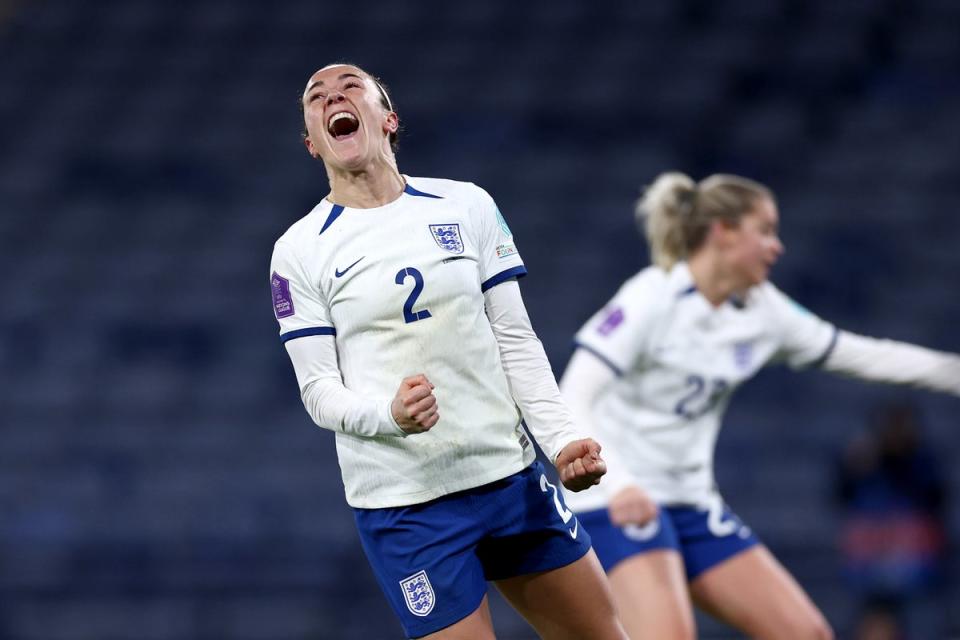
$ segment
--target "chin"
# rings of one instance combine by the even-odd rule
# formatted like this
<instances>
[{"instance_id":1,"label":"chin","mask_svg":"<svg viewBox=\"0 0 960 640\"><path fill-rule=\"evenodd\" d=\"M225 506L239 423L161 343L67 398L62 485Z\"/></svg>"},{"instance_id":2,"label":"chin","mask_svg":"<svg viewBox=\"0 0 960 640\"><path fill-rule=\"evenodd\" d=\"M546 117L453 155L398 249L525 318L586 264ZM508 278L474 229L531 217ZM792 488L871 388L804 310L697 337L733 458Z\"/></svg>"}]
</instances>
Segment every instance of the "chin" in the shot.
<instances>
[{"instance_id":1,"label":"chin","mask_svg":"<svg viewBox=\"0 0 960 640\"><path fill-rule=\"evenodd\" d=\"M334 154L329 164L338 169L349 171L354 171L362 169L366 165L366 161L364 157L361 153L357 152L358 153Z\"/></svg>"},{"instance_id":2,"label":"chin","mask_svg":"<svg viewBox=\"0 0 960 640\"><path fill-rule=\"evenodd\" d=\"M363 145L359 144L355 141L351 141L345 144L343 143L334 143L330 145L330 158L335 166L347 169L357 169L365 163L365 150Z\"/></svg>"}]
</instances>

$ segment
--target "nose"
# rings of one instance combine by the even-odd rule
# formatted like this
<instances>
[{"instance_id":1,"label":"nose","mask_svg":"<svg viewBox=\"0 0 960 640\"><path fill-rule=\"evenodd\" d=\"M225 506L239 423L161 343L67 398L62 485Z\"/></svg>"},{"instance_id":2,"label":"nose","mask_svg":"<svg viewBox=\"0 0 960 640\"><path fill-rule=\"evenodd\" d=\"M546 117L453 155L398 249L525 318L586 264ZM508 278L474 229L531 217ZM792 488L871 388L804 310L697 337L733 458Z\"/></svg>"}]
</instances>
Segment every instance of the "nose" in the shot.
<instances>
[{"instance_id":1,"label":"nose","mask_svg":"<svg viewBox=\"0 0 960 640\"><path fill-rule=\"evenodd\" d=\"M339 91L334 90L327 96L326 101L326 105L328 106L345 100L345 96Z\"/></svg>"},{"instance_id":2,"label":"nose","mask_svg":"<svg viewBox=\"0 0 960 640\"><path fill-rule=\"evenodd\" d=\"M785 252L785 246L779 237L775 238L774 249L777 258L781 257Z\"/></svg>"}]
</instances>

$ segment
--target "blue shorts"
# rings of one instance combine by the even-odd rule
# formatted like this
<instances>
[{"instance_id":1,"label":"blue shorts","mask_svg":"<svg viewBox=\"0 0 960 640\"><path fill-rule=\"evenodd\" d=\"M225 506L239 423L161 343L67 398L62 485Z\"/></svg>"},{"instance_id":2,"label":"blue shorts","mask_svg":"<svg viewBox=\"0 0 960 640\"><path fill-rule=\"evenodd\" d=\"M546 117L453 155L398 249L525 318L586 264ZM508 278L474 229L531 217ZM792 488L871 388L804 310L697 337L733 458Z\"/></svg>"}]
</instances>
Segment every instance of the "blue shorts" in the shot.
<instances>
[{"instance_id":1,"label":"blue shorts","mask_svg":"<svg viewBox=\"0 0 960 640\"><path fill-rule=\"evenodd\" d=\"M717 502L714 509L686 506L661 506L658 519L642 527L634 525L619 527L612 525L606 508L577 514L582 525L590 531L595 551L605 571L609 572L619 562L631 556L658 549L673 549L680 553L684 563L687 580L692 581L704 572L733 556L760 543L758 539L746 525L722 502Z\"/></svg>"},{"instance_id":2,"label":"blue shorts","mask_svg":"<svg viewBox=\"0 0 960 640\"><path fill-rule=\"evenodd\" d=\"M585 555L591 547L590 537L563 503L561 493L548 479L540 462L535 462L524 470L499 481L416 505L379 509L353 509L362 544L378 581L409 637L420 637L452 625L477 609L487 591L487 581L554 569L570 564Z\"/></svg>"}]
</instances>

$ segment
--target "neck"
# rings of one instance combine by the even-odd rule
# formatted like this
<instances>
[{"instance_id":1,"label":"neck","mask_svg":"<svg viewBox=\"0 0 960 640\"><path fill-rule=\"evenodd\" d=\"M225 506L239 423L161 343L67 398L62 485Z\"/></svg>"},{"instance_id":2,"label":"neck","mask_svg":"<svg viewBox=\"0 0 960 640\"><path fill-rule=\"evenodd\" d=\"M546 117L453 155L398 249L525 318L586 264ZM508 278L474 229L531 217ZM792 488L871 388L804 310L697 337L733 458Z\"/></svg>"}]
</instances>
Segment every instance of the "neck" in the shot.
<instances>
[{"instance_id":1,"label":"neck","mask_svg":"<svg viewBox=\"0 0 960 640\"><path fill-rule=\"evenodd\" d=\"M744 288L723 264L716 253L708 250L702 250L689 258L688 264L696 289L715 307L719 307L730 298L733 294L744 293Z\"/></svg>"},{"instance_id":2,"label":"neck","mask_svg":"<svg viewBox=\"0 0 960 640\"><path fill-rule=\"evenodd\" d=\"M404 190L405 182L394 163L377 163L360 170L348 170L327 168L330 190L329 200L342 206L359 209L379 207L396 200Z\"/></svg>"}]
</instances>

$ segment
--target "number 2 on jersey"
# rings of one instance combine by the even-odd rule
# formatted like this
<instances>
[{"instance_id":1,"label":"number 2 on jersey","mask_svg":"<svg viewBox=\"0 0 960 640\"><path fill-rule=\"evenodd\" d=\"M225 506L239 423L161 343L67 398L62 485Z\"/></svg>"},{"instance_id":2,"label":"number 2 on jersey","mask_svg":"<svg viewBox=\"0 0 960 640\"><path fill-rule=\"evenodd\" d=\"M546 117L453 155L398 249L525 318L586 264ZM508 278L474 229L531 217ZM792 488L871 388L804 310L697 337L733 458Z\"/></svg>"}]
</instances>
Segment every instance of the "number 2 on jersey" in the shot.
<instances>
[{"instance_id":1,"label":"number 2 on jersey","mask_svg":"<svg viewBox=\"0 0 960 640\"><path fill-rule=\"evenodd\" d=\"M721 379L716 379L711 382L698 375L689 375L686 381L688 392L678 403L673 412L689 420L697 418L711 411L720 401L729 388L729 384Z\"/></svg>"},{"instance_id":2,"label":"number 2 on jersey","mask_svg":"<svg viewBox=\"0 0 960 640\"><path fill-rule=\"evenodd\" d=\"M424 286L424 281L421 273L415 267L407 267L397 272L395 279L396 284L403 285L408 276L414 278L414 287L410 294L407 298L403 308L404 319L406 323L410 323L429 318L431 317L429 310L413 311L413 307Z\"/></svg>"}]
</instances>

